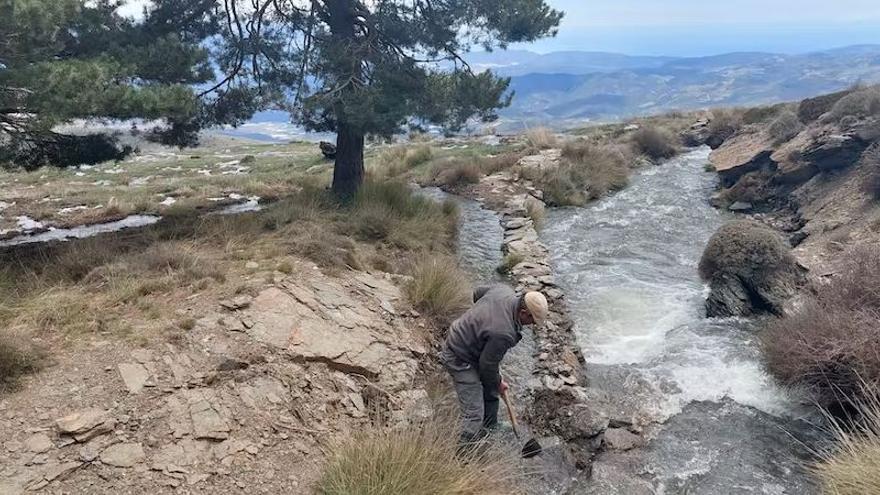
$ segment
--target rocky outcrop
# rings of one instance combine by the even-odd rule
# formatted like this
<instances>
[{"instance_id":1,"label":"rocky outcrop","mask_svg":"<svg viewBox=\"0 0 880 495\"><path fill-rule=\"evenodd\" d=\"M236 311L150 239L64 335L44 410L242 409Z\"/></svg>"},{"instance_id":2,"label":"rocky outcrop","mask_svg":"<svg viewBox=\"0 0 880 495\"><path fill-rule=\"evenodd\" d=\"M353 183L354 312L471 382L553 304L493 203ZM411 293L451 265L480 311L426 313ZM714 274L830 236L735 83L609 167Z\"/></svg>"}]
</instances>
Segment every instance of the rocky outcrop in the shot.
<instances>
[{"instance_id":1,"label":"rocky outcrop","mask_svg":"<svg viewBox=\"0 0 880 495\"><path fill-rule=\"evenodd\" d=\"M773 167L774 163L771 159L774 148L772 139L759 129L750 128L741 132L724 142L724 144L710 154L710 161L716 171L719 175L724 186L730 187L745 174L756 171Z\"/></svg>"},{"instance_id":2,"label":"rocky outcrop","mask_svg":"<svg viewBox=\"0 0 880 495\"><path fill-rule=\"evenodd\" d=\"M700 262L700 275L710 283L710 293L706 302L707 316L714 317L747 316L766 313L781 315L787 302L806 281L804 270L798 265L789 248L775 232L765 226L749 220L739 220L724 225L712 236Z\"/></svg>"}]
</instances>

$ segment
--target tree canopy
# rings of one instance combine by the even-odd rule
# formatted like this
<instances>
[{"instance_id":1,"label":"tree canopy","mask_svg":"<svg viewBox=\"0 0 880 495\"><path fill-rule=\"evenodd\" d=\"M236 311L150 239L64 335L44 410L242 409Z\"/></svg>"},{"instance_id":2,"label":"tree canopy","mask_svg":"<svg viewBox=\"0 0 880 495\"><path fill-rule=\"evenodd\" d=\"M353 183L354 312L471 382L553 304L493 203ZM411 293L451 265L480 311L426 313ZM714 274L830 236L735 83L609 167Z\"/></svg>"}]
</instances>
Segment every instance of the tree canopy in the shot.
<instances>
[{"instance_id":1,"label":"tree canopy","mask_svg":"<svg viewBox=\"0 0 880 495\"><path fill-rule=\"evenodd\" d=\"M217 79L204 41L218 32L219 11L214 0L177 1L161 0L152 4L141 23L122 17L117 12L120 3L107 0L86 3L81 0L0 0L0 161L32 167L47 163L62 165L102 161L122 154L109 136L71 136L52 132L56 125L76 119L162 119L181 128L197 123L203 126L246 119L256 106L249 105L250 113L217 111L216 106L222 106L224 92L209 99L200 98L196 87ZM187 140L179 133L166 132L156 136L179 144ZM236 104L252 100L238 98Z\"/></svg>"},{"instance_id":2,"label":"tree canopy","mask_svg":"<svg viewBox=\"0 0 880 495\"><path fill-rule=\"evenodd\" d=\"M555 34L563 14L549 7L543 0L303 0L225 0L226 28L217 52L219 65L228 76L220 85L253 87L293 115L294 120L311 130L337 132L338 151L333 187L338 194L351 194L363 178L363 143L365 134L392 135L413 122L431 123L456 131L472 117L488 120L496 118L496 110L510 103L509 80L472 70L462 55L475 47L490 50Z\"/></svg>"}]
</instances>

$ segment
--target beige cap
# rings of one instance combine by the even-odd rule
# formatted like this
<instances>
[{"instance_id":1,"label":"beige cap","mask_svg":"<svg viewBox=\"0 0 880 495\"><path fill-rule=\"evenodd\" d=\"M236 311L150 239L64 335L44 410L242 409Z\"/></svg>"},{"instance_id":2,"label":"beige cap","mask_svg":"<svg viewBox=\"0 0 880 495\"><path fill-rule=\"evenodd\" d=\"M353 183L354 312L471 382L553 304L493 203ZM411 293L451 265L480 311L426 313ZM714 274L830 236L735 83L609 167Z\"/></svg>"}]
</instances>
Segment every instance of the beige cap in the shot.
<instances>
[{"instance_id":1,"label":"beige cap","mask_svg":"<svg viewBox=\"0 0 880 495\"><path fill-rule=\"evenodd\" d=\"M543 324L549 314L548 303L544 295L539 292L532 291L525 294L524 299L525 306L529 311L535 321L536 324Z\"/></svg>"}]
</instances>

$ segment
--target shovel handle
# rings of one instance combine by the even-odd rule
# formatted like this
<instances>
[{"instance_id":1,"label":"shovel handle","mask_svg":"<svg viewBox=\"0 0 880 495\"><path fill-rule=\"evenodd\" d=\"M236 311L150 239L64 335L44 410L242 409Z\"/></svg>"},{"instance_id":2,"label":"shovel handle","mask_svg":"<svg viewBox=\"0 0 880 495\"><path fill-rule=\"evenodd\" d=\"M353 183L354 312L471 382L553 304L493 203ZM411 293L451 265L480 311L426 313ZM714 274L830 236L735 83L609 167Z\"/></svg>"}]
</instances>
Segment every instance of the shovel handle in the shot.
<instances>
[{"instance_id":1,"label":"shovel handle","mask_svg":"<svg viewBox=\"0 0 880 495\"><path fill-rule=\"evenodd\" d=\"M501 393L501 397L506 407L511 424L513 428L514 433L517 439L521 438L520 437L518 429L518 424L514 410L509 398L507 389Z\"/></svg>"}]
</instances>

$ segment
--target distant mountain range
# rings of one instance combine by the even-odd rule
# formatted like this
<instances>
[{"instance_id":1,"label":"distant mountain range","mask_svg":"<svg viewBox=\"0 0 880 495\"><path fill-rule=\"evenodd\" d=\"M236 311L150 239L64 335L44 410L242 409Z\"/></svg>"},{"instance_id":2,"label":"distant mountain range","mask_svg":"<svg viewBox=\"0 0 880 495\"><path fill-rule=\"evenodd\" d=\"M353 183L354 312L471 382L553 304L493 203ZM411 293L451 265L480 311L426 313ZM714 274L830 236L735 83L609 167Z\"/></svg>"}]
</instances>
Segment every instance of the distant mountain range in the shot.
<instances>
[{"instance_id":1,"label":"distant mountain range","mask_svg":"<svg viewBox=\"0 0 880 495\"><path fill-rule=\"evenodd\" d=\"M842 89L858 82L880 83L880 45L860 45L798 55L746 52L691 58L635 56L598 52L559 52L540 54L524 51L503 51L469 54L468 61L475 70L491 69L495 72L512 78L512 88L516 93L512 106L501 113L505 121L549 124L560 127L587 120L611 120L672 110L686 110L724 106L747 106L797 100Z\"/></svg>"}]
</instances>

